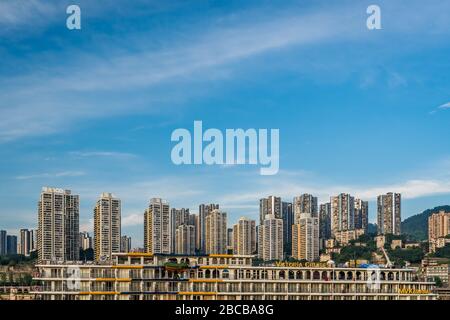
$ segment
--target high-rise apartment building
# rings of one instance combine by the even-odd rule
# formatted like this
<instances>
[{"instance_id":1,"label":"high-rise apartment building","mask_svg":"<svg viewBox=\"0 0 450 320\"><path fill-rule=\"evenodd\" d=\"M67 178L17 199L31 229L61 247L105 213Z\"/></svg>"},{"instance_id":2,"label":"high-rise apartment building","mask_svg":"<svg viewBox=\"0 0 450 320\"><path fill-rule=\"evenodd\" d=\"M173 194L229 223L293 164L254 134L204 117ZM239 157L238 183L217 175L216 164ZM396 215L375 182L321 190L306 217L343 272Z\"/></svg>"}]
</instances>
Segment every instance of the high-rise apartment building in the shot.
<instances>
[{"instance_id":1,"label":"high-rise apartment building","mask_svg":"<svg viewBox=\"0 0 450 320\"><path fill-rule=\"evenodd\" d=\"M429 252L435 252L439 248L444 246L448 243L450 243L450 239L445 239L450 233L450 212L440 211L429 216L428 221Z\"/></svg>"},{"instance_id":2,"label":"high-rise apartment building","mask_svg":"<svg viewBox=\"0 0 450 320\"><path fill-rule=\"evenodd\" d=\"M266 261L273 260L283 260L283 221L281 218L277 218L272 214L268 214L265 218L262 224L258 228L258 254L259 258Z\"/></svg>"},{"instance_id":3,"label":"high-rise apartment building","mask_svg":"<svg viewBox=\"0 0 450 320\"><path fill-rule=\"evenodd\" d=\"M274 218L282 219L282 202L280 197L270 196L269 197L261 199L260 200L260 224L263 224L264 219L268 215L273 215L276 217Z\"/></svg>"},{"instance_id":4,"label":"high-rise apartment building","mask_svg":"<svg viewBox=\"0 0 450 320\"><path fill-rule=\"evenodd\" d=\"M19 234L18 253L25 256L29 256L31 251L32 241L32 236L31 232L27 229L20 229Z\"/></svg>"},{"instance_id":5,"label":"high-rise apartment building","mask_svg":"<svg viewBox=\"0 0 450 320\"><path fill-rule=\"evenodd\" d=\"M145 210L144 219L144 249L146 253L161 254L170 254L171 250L170 227L170 207L168 202L159 198L154 198L150 200L149 208Z\"/></svg>"},{"instance_id":6,"label":"high-rise apartment building","mask_svg":"<svg viewBox=\"0 0 450 320\"><path fill-rule=\"evenodd\" d=\"M38 206L38 230L37 243L38 257L39 261L74 261L79 259L79 195L72 195L70 190L66 190L55 188L43 187Z\"/></svg>"},{"instance_id":7,"label":"high-rise apartment building","mask_svg":"<svg viewBox=\"0 0 450 320\"><path fill-rule=\"evenodd\" d=\"M256 235L256 222L245 217L241 217L238 221L233 227L233 254L238 255L250 255L254 254L257 250L256 246L257 242Z\"/></svg>"},{"instance_id":8,"label":"high-rise apartment building","mask_svg":"<svg viewBox=\"0 0 450 320\"><path fill-rule=\"evenodd\" d=\"M110 261L113 253L120 253L121 222L121 201L112 194L110 193L102 193L96 204L94 211L94 255L96 261Z\"/></svg>"},{"instance_id":9,"label":"high-rise apartment building","mask_svg":"<svg viewBox=\"0 0 450 320\"><path fill-rule=\"evenodd\" d=\"M401 193L393 193L391 192L386 194L378 196L377 201L377 218L378 234L388 234L401 235Z\"/></svg>"},{"instance_id":10,"label":"high-rise apartment building","mask_svg":"<svg viewBox=\"0 0 450 320\"><path fill-rule=\"evenodd\" d=\"M14 255L17 254L17 249L18 245L17 240L17 236L13 235L7 235L7 250L6 254L10 255Z\"/></svg>"},{"instance_id":11,"label":"high-rise apartment building","mask_svg":"<svg viewBox=\"0 0 450 320\"><path fill-rule=\"evenodd\" d=\"M6 255L7 253L7 231L3 230L0 230L0 256L2 255Z\"/></svg>"},{"instance_id":12,"label":"high-rise apartment building","mask_svg":"<svg viewBox=\"0 0 450 320\"><path fill-rule=\"evenodd\" d=\"M170 233L171 245L171 253L175 253L175 248L176 244L175 233L176 229L181 225L187 225L191 224L191 220L190 218L191 216L189 212L189 209L185 208L178 209L174 208L173 207L170 211L170 229L171 235Z\"/></svg>"},{"instance_id":13,"label":"high-rise apartment building","mask_svg":"<svg viewBox=\"0 0 450 320\"><path fill-rule=\"evenodd\" d=\"M181 224L176 228L175 233L175 254L191 255L195 254L195 228L193 225L185 224Z\"/></svg>"},{"instance_id":14,"label":"high-rise apartment building","mask_svg":"<svg viewBox=\"0 0 450 320\"><path fill-rule=\"evenodd\" d=\"M199 214L192 214L191 217L191 219L195 228L195 250L196 252L200 252L201 243L200 242L201 238L200 235L201 231L200 224Z\"/></svg>"},{"instance_id":15,"label":"high-rise apartment building","mask_svg":"<svg viewBox=\"0 0 450 320\"><path fill-rule=\"evenodd\" d=\"M124 235L122 235L120 241L120 252L125 253L127 253L131 252L132 248L132 246L131 237Z\"/></svg>"},{"instance_id":16,"label":"high-rise apartment building","mask_svg":"<svg viewBox=\"0 0 450 320\"><path fill-rule=\"evenodd\" d=\"M227 249L226 247L227 253L233 252L234 248L233 242L234 244L233 228L227 228Z\"/></svg>"},{"instance_id":17,"label":"high-rise apartment building","mask_svg":"<svg viewBox=\"0 0 450 320\"><path fill-rule=\"evenodd\" d=\"M302 214L296 223L292 227L292 257L298 260L306 260L311 262L319 259L319 217L314 217L309 214Z\"/></svg>"},{"instance_id":18,"label":"high-rise apartment building","mask_svg":"<svg viewBox=\"0 0 450 320\"><path fill-rule=\"evenodd\" d=\"M206 217L214 210L218 210L219 208L219 204L201 204L200 206L199 204L198 225L198 239L196 240L198 243L198 248L199 253L205 253L206 251Z\"/></svg>"},{"instance_id":19,"label":"high-rise apartment building","mask_svg":"<svg viewBox=\"0 0 450 320\"><path fill-rule=\"evenodd\" d=\"M37 238L38 234L37 229L32 229L28 232L30 232L30 252L37 251Z\"/></svg>"},{"instance_id":20,"label":"high-rise apartment building","mask_svg":"<svg viewBox=\"0 0 450 320\"><path fill-rule=\"evenodd\" d=\"M88 232L85 231L80 233L80 239L79 243L80 245L80 249L85 250L93 248L93 240L92 238Z\"/></svg>"},{"instance_id":21,"label":"high-rise apartment building","mask_svg":"<svg viewBox=\"0 0 450 320\"><path fill-rule=\"evenodd\" d=\"M284 252L285 256L287 256L291 254L292 248L292 226L294 223L294 218L293 207L292 203L288 202L282 202L282 211L283 227L284 233L283 231L283 236Z\"/></svg>"},{"instance_id":22,"label":"high-rise apartment building","mask_svg":"<svg viewBox=\"0 0 450 320\"><path fill-rule=\"evenodd\" d=\"M331 238L331 203L328 202L320 205L319 216L319 236L321 244L321 248L323 248L326 240Z\"/></svg>"},{"instance_id":23,"label":"high-rise apartment building","mask_svg":"<svg viewBox=\"0 0 450 320\"><path fill-rule=\"evenodd\" d=\"M354 207L354 197L346 193L342 193L337 196L333 196L330 198L331 208L331 236L335 237L336 233L343 231L354 230L354 218L355 214Z\"/></svg>"},{"instance_id":24,"label":"high-rise apartment building","mask_svg":"<svg viewBox=\"0 0 450 320\"><path fill-rule=\"evenodd\" d=\"M312 217L316 217L318 216L318 212L317 197L315 197L310 194L303 194L303 195L295 197L294 198L293 204L294 216L299 215L303 213L307 213L308 214Z\"/></svg>"},{"instance_id":25,"label":"high-rise apartment building","mask_svg":"<svg viewBox=\"0 0 450 320\"><path fill-rule=\"evenodd\" d=\"M360 199L355 199L354 210L355 208L355 219L354 223L355 225L355 229L363 229L366 234L368 227L368 202Z\"/></svg>"},{"instance_id":26,"label":"high-rise apartment building","mask_svg":"<svg viewBox=\"0 0 450 320\"><path fill-rule=\"evenodd\" d=\"M227 213L223 212L218 209L214 209L206 216L205 223L205 236L206 254L226 254L227 238Z\"/></svg>"}]
</instances>

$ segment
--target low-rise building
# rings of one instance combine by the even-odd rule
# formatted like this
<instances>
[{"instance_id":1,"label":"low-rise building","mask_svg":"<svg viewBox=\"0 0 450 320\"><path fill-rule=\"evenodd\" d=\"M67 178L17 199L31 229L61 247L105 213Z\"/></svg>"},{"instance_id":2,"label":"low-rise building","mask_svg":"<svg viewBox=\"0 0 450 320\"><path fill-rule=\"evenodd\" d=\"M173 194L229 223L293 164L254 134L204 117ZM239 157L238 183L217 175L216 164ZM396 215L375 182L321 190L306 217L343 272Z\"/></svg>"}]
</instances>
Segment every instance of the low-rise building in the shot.
<instances>
[{"instance_id":1,"label":"low-rise building","mask_svg":"<svg viewBox=\"0 0 450 320\"><path fill-rule=\"evenodd\" d=\"M398 239L394 239L393 241L392 239L391 245L391 249L394 250L398 248L402 249L401 248L403 247L403 243L402 240Z\"/></svg>"},{"instance_id":2,"label":"low-rise building","mask_svg":"<svg viewBox=\"0 0 450 320\"><path fill-rule=\"evenodd\" d=\"M386 242L386 237L383 235L379 235L375 237L376 245L378 249L383 248Z\"/></svg>"},{"instance_id":3,"label":"low-rise building","mask_svg":"<svg viewBox=\"0 0 450 320\"><path fill-rule=\"evenodd\" d=\"M335 238L337 242L341 245L345 246L349 244L350 242L351 241L356 240L362 235L365 233L365 229L353 229L355 230L350 230L335 232Z\"/></svg>"}]
</instances>

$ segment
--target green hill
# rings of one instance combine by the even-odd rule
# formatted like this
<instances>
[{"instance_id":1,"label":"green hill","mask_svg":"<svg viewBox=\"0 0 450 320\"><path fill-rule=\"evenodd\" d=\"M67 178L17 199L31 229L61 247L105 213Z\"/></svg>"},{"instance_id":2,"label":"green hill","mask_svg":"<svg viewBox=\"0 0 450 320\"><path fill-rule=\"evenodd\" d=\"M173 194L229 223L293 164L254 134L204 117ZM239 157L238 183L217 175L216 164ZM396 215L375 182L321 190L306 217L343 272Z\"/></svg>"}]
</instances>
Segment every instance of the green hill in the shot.
<instances>
[{"instance_id":1,"label":"green hill","mask_svg":"<svg viewBox=\"0 0 450 320\"><path fill-rule=\"evenodd\" d=\"M402 233L408 235L408 238L412 240L419 241L426 240L428 237L428 218L431 214L436 213L442 210L449 212L450 210L450 205L445 205L443 206L439 206L432 209L428 209L416 215L412 216L408 218L403 221L401 227Z\"/></svg>"}]
</instances>

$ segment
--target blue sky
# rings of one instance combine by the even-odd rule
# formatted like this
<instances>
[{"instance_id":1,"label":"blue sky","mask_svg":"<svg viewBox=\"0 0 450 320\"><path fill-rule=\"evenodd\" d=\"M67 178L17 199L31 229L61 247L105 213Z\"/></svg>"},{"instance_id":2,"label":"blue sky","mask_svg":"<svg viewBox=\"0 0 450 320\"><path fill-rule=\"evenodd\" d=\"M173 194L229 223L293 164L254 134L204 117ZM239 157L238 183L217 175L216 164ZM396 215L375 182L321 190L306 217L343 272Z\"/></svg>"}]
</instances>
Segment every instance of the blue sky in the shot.
<instances>
[{"instance_id":1,"label":"blue sky","mask_svg":"<svg viewBox=\"0 0 450 320\"><path fill-rule=\"evenodd\" d=\"M404 218L431 207L450 203L450 155L448 138L450 133L450 37L449 2L435 1L202 1L13 1L0 2L0 228L14 233L21 227L36 227L36 205L42 185L68 188L81 197L81 229L92 230L92 207L101 192L112 192L123 200L123 233L132 235L136 246L142 244L143 212L152 196L166 198L173 207L189 207L196 213L199 203L219 202L228 213L230 225L241 216L257 217L259 198L272 194L281 195L286 201L305 191L317 195L322 202L337 193L346 192L370 201L370 220L375 221L375 195L390 191L402 192ZM204 128L280 128L280 173L274 176L260 176L258 166L174 166L170 160L172 130L179 128L192 129L194 120L202 120ZM66 7L74 3L81 5L82 30L70 31L65 27ZM366 7L373 2L381 6L382 30L369 31L366 27Z\"/></svg>"}]
</instances>

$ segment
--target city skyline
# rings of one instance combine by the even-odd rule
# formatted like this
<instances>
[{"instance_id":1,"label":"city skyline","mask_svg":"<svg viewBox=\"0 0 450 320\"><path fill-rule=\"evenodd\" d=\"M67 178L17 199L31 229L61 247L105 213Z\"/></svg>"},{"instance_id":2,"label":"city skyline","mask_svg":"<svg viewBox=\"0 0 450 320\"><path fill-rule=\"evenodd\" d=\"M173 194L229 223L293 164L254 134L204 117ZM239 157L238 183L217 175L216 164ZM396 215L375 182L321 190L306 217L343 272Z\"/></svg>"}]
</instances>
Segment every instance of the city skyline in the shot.
<instances>
[{"instance_id":1,"label":"city skyline","mask_svg":"<svg viewBox=\"0 0 450 320\"><path fill-rule=\"evenodd\" d=\"M259 211L257 219L252 221L258 221L257 225L262 225L267 214L273 215L283 221L283 231L284 243L289 246L282 251L289 255L292 250L291 246L292 229L288 226L298 224L302 217L309 216L323 219L319 214L319 207L330 206L330 213L328 217L328 221L324 221L325 226L320 225L321 230L328 225L331 237L333 221L339 218L331 216L332 200L345 196L351 203L351 210L347 214L351 214L354 221L357 216L356 206L365 202L365 215L368 210L367 201L356 198L349 194L341 193L335 196L331 195L328 201L322 203L317 201L317 197L308 193L303 194L294 196L290 202L286 199L272 195L259 199ZM75 233L86 236L91 235L92 246L93 250L100 245L95 242L95 233L101 234L100 229L106 223L106 230L110 230L111 219L114 219L114 231L106 231L109 238L106 245L108 251L110 246L114 247L113 252L120 252L122 229L121 199L111 192L103 192L97 199L92 211L93 215L91 226L80 228L79 223L79 208L80 198L76 194L76 205L74 209L76 213ZM200 221L202 216L206 223L206 217L212 212L219 209L219 204L200 204L197 211L186 208L174 208L168 200L152 197L149 203L150 209L155 208L155 204L165 214L157 219L163 219L167 229L161 239L168 235L172 236L164 246L168 252L174 251L176 246L175 232L178 227L184 225L195 226L195 248L206 253L206 244L202 244L200 233L202 229ZM145 249L149 242L145 241L146 235L150 227L146 225L152 225L151 210L145 208L142 213L142 224L139 229L145 228L141 236L132 235L133 242L136 246L132 247ZM72 190L52 187L42 187L41 196L46 193L72 196ZM244 215L235 220L226 219L225 227L233 228L233 225L238 224L241 219L252 219L248 216ZM341 230L343 231L359 229L355 222L353 225ZM401 209L399 205L398 218L402 221ZM99 212L106 212L105 218L100 218ZM21 232L29 229L21 228L17 236L20 237ZM81 237L79 237L79 248L83 247ZM41 209L38 209L37 217L39 222ZM296 212L289 208L294 207L297 202ZM30 228L31 232L37 232L37 228ZM115 240L115 244L111 243L111 237ZM399 193L392 193L400 198ZM376 227L378 221L372 222ZM42 200L37 204L40 208ZM378 216L380 208L376 208ZM260 219L264 212L264 220ZM367 232L367 224L363 229ZM268 202L273 205L267 207ZM378 228L378 232L385 233ZM362 220L367 218L364 214ZM387 195L379 195L379 198ZM100 248L94 251L100 252ZM140 238L144 239L141 243ZM227 215L226 211L222 212Z\"/></svg>"},{"instance_id":2,"label":"city skyline","mask_svg":"<svg viewBox=\"0 0 450 320\"><path fill-rule=\"evenodd\" d=\"M39 190L44 185L70 189L79 196L80 231L93 232L93 208L99 194L110 191L122 200L122 228L138 244L142 243L143 210L153 196L168 199L174 208L187 208L196 213L200 203L219 203L231 226L242 215L259 222L259 199L273 194L291 202L293 197L307 192L317 197L319 205L329 201L329 196L345 193L369 202L369 222L376 222L377 196L389 192L402 193L402 219L432 207L448 204L450 199L450 158L445 137L449 136L450 97L448 93L450 69L448 65L450 24L446 14L450 9L450 3L437 3L425 8L421 1L409 1L407 5L383 0L376 3L382 8L383 30L368 31L365 24L368 1L331 3L320 1L287 1L276 5L259 1L187 5L181 1L155 4L130 3L125 10L107 1L79 1L83 18L82 31L68 31L64 26L68 1L53 3L36 0L22 8L8 0L0 12L0 49L3 53L0 63L0 109L4 118L0 124L0 188L7 191L0 194L0 228L17 235L22 228L37 229L35 216ZM178 128L190 128L197 119L207 128L280 128L280 172L274 176L261 178L255 166L176 166L170 161L171 132Z\"/></svg>"}]
</instances>

